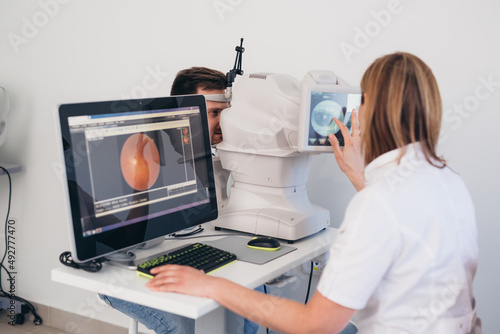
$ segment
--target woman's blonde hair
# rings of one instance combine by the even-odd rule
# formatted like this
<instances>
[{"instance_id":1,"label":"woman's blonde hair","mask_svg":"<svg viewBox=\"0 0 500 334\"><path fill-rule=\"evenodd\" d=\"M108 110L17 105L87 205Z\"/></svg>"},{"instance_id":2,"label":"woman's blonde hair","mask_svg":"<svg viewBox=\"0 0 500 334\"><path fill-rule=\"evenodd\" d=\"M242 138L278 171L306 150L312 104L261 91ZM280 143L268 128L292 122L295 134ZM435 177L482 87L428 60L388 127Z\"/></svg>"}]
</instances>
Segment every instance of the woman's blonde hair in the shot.
<instances>
[{"instance_id":1,"label":"woman's blonde hair","mask_svg":"<svg viewBox=\"0 0 500 334\"><path fill-rule=\"evenodd\" d=\"M436 155L436 147L438 142L442 115L442 107L440 94L434 75L428 66L417 57L409 53L399 52L382 57L374 61L366 71L361 82L361 90L367 95L363 113L363 124L361 130L361 141L366 165L382 154L398 148L403 148L399 161L405 152L405 146L409 144L419 142L426 160L433 165L441 168L446 165L444 159Z\"/></svg>"}]
</instances>

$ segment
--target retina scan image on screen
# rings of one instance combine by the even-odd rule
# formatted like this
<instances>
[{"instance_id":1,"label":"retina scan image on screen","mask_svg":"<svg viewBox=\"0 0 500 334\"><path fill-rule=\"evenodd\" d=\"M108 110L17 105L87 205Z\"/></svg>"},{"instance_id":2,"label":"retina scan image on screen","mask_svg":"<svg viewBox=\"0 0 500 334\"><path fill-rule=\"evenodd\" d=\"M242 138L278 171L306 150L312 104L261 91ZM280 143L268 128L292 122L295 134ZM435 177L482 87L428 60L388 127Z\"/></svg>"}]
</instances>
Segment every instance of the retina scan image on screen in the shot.
<instances>
[{"instance_id":1,"label":"retina scan image on screen","mask_svg":"<svg viewBox=\"0 0 500 334\"><path fill-rule=\"evenodd\" d=\"M358 111L361 99L361 94L355 93L347 93L325 92L312 91L310 97L308 144L310 146L321 146L330 145L328 136L333 133L339 141L341 147L344 143L340 129L333 119L336 118L348 127L351 132L351 115L353 110Z\"/></svg>"},{"instance_id":2,"label":"retina scan image on screen","mask_svg":"<svg viewBox=\"0 0 500 334\"><path fill-rule=\"evenodd\" d=\"M165 202L179 196L197 192L197 186L194 165L190 163L193 152L191 141L182 138L188 138L190 125L188 118L152 123L142 123L134 122L127 126L101 127L93 123L87 123L84 132L88 154L88 162L77 168L89 170L80 172L80 176L88 172L88 182L79 183L87 193L92 194L93 201L90 211L94 213L82 218L82 229L84 236L95 234L126 224L131 224L141 218L155 213L151 211L153 203ZM98 120L100 124L112 122L113 117L103 117ZM112 214L117 219L99 219ZM169 205L170 209L177 209L180 205ZM177 151L175 146L181 146ZM166 208L165 203L162 208Z\"/></svg>"},{"instance_id":3,"label":"retina scan image on screen","mask_svg":"<svg viewBox=\"0 0 500 334\"><path fill-rule=\"evenodd\" d=\"M360 87L341 84L331 82L338 82L332 79L327 83L323 82L319 83L312 79L314 76L307 75L302 84L302 94L300 106L298 140L298 148L299 152L309 152L334 153L328 137L331 134L335 135L340 147L344 147L344 139L340 129L334 120L337 119L346 126L350 132L352 123L351 116L353 111L358 112L361 102L361 91ZM329 78L334 76L330 74Z\"/></svg>"}]
</instances>

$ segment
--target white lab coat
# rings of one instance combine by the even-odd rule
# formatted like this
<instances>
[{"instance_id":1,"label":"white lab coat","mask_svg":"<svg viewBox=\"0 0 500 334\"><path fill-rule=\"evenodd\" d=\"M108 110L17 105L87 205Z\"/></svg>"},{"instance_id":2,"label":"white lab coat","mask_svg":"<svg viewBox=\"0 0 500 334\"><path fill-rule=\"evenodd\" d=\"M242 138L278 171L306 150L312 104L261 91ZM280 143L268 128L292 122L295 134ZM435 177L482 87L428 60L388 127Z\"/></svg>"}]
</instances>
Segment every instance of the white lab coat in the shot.
<instances>
[{"instance_id":1,"label":"white lab coat","mask_svg":"<svg viewBox=\"0 0 500 334\"><path fill-rule=\"evenodd\" d=\"M449 167L437 168L426 162L418 144L406 146L407 152L398 165L397 158L401 151L395 150L381 155L367 166L365 172L367 187L354 196L348 207L337 238L330 250L330 256L317 289L325 297L343 306L358 310L355 319L360 334L453 333L472 333L475 320L475 309L472 285L477 266L478 256L477 233L473 203L460 176Z\"/></svg>"}]
</instances>

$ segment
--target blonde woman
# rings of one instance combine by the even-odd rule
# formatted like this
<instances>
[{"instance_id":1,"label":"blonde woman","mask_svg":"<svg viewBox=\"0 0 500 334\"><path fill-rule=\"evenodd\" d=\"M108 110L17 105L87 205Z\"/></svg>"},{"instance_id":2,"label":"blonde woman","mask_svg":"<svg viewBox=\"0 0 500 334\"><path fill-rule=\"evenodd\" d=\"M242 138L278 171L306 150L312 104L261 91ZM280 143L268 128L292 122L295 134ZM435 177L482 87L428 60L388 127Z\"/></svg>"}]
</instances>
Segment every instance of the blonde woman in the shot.
<instances>
[{"instance_id":1,"label":"blonde woman","mask_svg":"<svg viewBox=\"0 0 500 334\"><path fill-rule=\"evenodd\" d=\"M360 333L455 333L478 333L480 322L475 316L475 306L472 285L477 266L478 252L474 207L466 187L458 174L446 165L445 160L437 155L436 150L440 129L442 109L440 96L436 81L431 71L419 58L407 53L395 53L377 59L366 71L361 82L363 100L359 112L360 133L355 113L353 119L353 135L351 136L341 122L337 122L346 138L345 148L341 151L336 142L331 141L339 165L359 191L349 204L337 238L330 250L330 257L313 297L306 305L252 291L224 279L210 276L188 267L166 266L157 268L156 277L147 284L154 291L172 291L211 298L231 310L262 325L284 333L335 333L341 331L354 316Z\"/></svg>"}]
</instances>

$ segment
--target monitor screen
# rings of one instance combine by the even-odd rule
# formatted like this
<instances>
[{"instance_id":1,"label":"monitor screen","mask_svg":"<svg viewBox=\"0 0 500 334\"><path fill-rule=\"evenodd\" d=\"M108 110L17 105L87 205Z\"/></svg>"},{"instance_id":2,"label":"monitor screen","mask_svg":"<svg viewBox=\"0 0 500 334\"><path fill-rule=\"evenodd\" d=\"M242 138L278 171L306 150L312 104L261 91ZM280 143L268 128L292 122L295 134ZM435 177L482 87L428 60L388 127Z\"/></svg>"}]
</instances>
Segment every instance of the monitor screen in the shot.
<instances>
[{"instance_id":1,"label":"monitor screen","mask_svg":"<svg viewBox=\"0 0 500 334\"><path fill-rule=\"evenodd\" d=\"M358 111L361 103L361 92L359 87L339 85L312 85L303 87L303 94L301 103L298 150L301 151L333 152L328 136L333 133L342 148L344 145L344 139L339 127L333 119L336 118L345 125L351 131L352 122L351 115L353 110Z\"/></svg>"},{"instance_id":2,"label":"monitor screen","mask_svg":"<svg viewBox=\"0 0 500 334\"><path fill-rule=\"evenodd\" d=\"M126 249L217 218L217 208L205 98L201 95L188 95L161 98L65 104L59 107L59 117L63 148L73 247L73 258L78 261L86 261Z\"/></svg>"},{"instance_id":3,"label":"monitor screen","mask_svg":"<svg viewBox=\"0 0 500 334\"><path fill-rule=\"evenodd\" d=\"M330 145L328 138L329 134L334 134L339 141L340 147L344 145L343 138L339 128L333 119L337 118L347 126L350 131L351 127L351 114L353 109L357 110L360 105L361 94L357 93L313 92L311 94L311 102L309 110L310 116L308 140L308 145L313 146L321 146Z\"/></svg>"}]
</instances>

